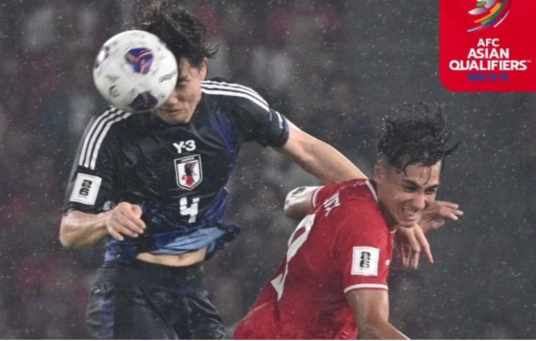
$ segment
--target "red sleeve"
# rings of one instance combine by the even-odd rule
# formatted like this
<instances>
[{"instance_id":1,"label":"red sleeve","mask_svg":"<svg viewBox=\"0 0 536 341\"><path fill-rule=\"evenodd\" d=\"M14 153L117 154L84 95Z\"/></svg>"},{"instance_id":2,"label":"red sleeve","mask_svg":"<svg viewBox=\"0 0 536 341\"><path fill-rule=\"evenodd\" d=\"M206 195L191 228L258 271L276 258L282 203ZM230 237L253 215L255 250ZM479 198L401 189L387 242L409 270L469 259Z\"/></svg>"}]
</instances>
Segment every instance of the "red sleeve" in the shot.
<instances>
[{"instance_id":1,"label":"red sleeve","mask_svg":"<svg viewBox=\"0 0 536 341\"><path fill-rule=\"evenodd\" d=\"M392 253L391 235L380 212L374 203L357 201L348 203L349 207L344 210L337 231L335 251L335 268L340 270L342 285L345 293L351 289L367 288L388 289L387 282Z\"/></svg>"},{"instance_id":2,"label":"red sleeve","mask_svg":"<svg viewBox=\"0 0 536 341\"><path fill-rule=\"evenodd\" d=\"M340 189L341 185L340 183L331 183L333 184L326 185L319 188L313 193L312 202L315 209L319 206L327 199Z\"/></svg>"}]
</instances>

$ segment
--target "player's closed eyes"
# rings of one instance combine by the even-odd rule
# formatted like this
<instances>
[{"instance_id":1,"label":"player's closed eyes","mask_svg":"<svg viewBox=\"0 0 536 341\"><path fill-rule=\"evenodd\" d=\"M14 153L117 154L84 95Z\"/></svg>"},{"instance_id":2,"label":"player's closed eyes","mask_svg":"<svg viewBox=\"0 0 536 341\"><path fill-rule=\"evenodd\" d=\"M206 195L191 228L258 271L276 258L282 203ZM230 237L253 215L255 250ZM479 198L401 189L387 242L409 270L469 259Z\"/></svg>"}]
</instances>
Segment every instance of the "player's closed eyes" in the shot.
<instances>
[{"instance_id":1,"label":"player's closed eyes","mask_svg":"<svg viewBox=\"0 0 536 341\"><path fill-rule=\"evenodd\" d=\"M417 191L419 189L415 186L402 186L402 187L405 192L412 193Z\"/></svg>"},{"instance_id":2,"label":"player's closed eyes","mask_svg":"<svg viewBox=\"0 0 536 341\"><path fill-rule=\"evenodd\" d=\"M182 88L188 83L188 79L185 77L180 77L179 79L178 77L176 84L176 88Z\"/></svg>"}]
</instances>

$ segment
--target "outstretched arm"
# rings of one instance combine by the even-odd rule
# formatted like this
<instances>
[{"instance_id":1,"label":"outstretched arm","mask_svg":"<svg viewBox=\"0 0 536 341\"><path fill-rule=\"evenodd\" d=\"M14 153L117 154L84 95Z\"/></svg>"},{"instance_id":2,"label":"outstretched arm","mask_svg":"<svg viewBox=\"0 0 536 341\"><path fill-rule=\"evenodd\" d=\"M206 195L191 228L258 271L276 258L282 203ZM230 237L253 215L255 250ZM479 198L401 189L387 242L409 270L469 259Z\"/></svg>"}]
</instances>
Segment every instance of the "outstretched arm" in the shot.
<instances>
[{"instance_id":1,"label":"outstretched arm","mask_svg":"<svg viewBox=\"0 0 536 341\"><path fill-rule=\"evenodd\" d=\"M389 300L387 291L379 289L369 289L364 288L351 290L346 293L346 299L352 310L358 329L360 339L407 339L409 338L400 331L389 322Z\"/></svg>"},{"instance_id":2,"label":"outstretched arm","mask_svg":"<svg viewBox=\"0 0 536 341\"><path fill-rule=\"evenodd\" d=\"M366 179L366 175L355 165L334 147L308 134L297 127L289 121L289 137L286 143L281 149L306 171L319 179L325 184L359 178Z\"/></svg>"}]
</instances>

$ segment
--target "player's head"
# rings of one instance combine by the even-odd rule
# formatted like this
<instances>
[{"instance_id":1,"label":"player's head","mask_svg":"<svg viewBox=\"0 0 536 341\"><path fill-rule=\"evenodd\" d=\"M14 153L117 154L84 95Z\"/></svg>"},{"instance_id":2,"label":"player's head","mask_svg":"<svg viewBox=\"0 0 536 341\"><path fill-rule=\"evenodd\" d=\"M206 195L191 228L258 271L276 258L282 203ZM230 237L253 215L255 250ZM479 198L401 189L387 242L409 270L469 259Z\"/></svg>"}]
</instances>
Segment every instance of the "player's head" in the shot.
<instances>
[{"instance_id":1,"label":"player's head","mask_svg":"<svg viewBox=\"0 0 536 341\"><path fill-rule=\"evenodd\" d=\"M420 220L422 212L431 201L435 200L440 181L441 168L445 157L454 151L456 147L449 144L449 132L446 126L444 118L440 111L433 112L428 106L421 104L409 106L407 113L398 113L397 118L386 118L383 133L378 144L378 159L374 171L374 179L377 188L378 198L391 225L412 226Z\"/></svg>"},{"instance_id":2,"label":"player's head","mask_svg":"<svg viewBox=\"0 0 536 341\"><path fill-rule=\"evenodd\" d=\"M206 59L212 57L216 52L216 48L209 45L206 39L206 27L201 21L184 8L171 1L159 0L154 0L146 3L141 15L142 19L139 25L142 30L148 31L156 35L165 42L167 46L173 53L178 61L185 58L192 66L200 68L206 63Z\"/></svg>"},{"instance_id":3,"label":"player's head","mask_svg":"<svg viewBox=\"0 0 536 341\"><path fill-rule=\"evenodd\" d=\"M179 71L175 90L157 113L165 121L173 124L189 122L201 98L201 82L206 78L208 70L207 59L216 53L216 49L210 46L206 40L206 28L199 20L185 9L168 1L158 1L154 0L145 7L142 14L142 20L138 27L156 35L163 40L176 57Z\"/></svg>"}]
</instances>

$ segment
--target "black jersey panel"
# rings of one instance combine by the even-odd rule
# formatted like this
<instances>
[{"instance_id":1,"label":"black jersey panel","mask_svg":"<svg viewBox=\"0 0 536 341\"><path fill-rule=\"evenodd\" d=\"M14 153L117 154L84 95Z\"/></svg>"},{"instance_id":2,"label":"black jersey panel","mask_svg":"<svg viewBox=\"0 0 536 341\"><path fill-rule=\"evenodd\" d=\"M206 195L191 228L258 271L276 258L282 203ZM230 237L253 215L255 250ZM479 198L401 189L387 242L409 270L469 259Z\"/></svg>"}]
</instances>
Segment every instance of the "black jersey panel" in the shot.
<instances>
[{"instance_id":1,"label":"black jersey panel","mask_svg":"<svg viewBox=\"0 0 536 341\"><path fill-rule=\"evenodd\" d=\"M201 100L189 123L171 124L162 121L156 113L129 114L113 108L98 116L89 125L80 145L67 190L65 210L73 209L91 213L101 212L122 201L140 205L143 212L142 218L147 225L145 233L138 238L127 238L123 241L107 240L105 260L110 262L132 259L135 254L144 250L159 254L178 254L206 246L211 250L217 249L222 242L230 241L239 229L222 223L227 195L226 185L233 171L241 144L247 141L256 141L263 145L280 147L288 140L288 125L284 117L270 108L264 99L251 89L240 85L208 81L203 83Z\"/></svg>"},{"instance_id":2,"label":"black jersey panel","mask_svg":"<svg viewBox=\"0 0 536 341\"><path fill-rule=\"evenodd\" d=\"M88 125L78 148L67 185L64 206L64 212L73 209L88 213L98 213L103 211L115 200L114 195L117 184L117 166L120 162L120 156L115 153L117 146L117 141L114 136L114 126L118 125L120 121L126 120L131 114L112 108L102 114L93 118Z\"/></svg>"},{"instance_id":3,"label":"black jersey panel","mask_svg":"<svg viewBox=\"0 0 536 341\"><path fill-rule=\"evenodd\" d=\"M238 84L215 81L204 81L202 86L204 93L213 97L220 97L219 101L225 110L236 123L243 140L248 141L254 140L264 146L282 147L288 139L288 125L284 116L271 108L266 100L251 88Z\"/></svg>"}]
</instances>

